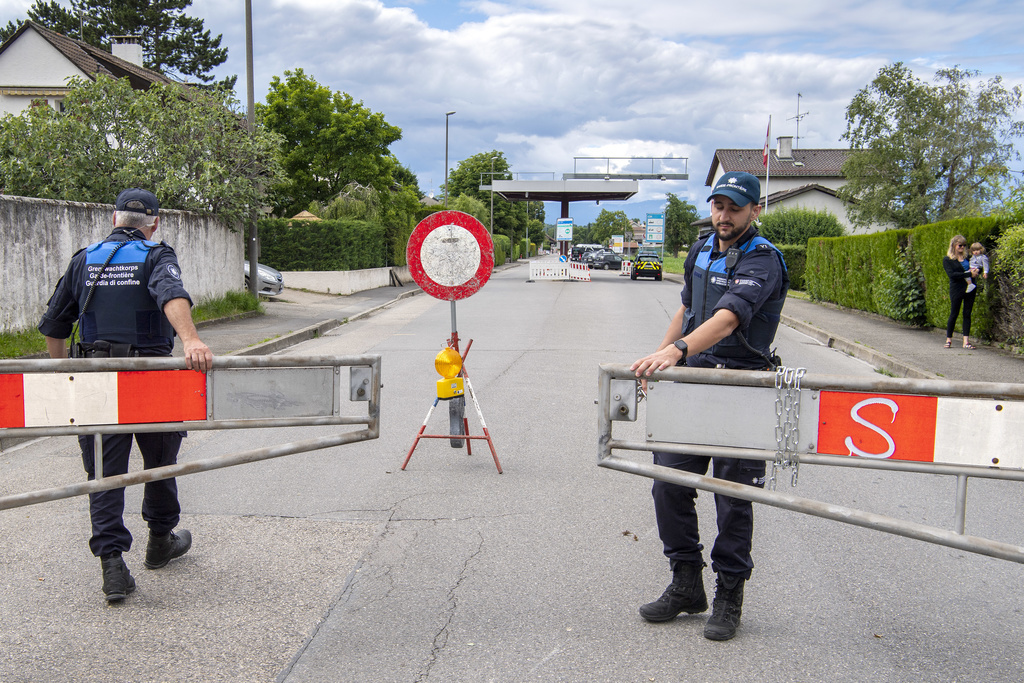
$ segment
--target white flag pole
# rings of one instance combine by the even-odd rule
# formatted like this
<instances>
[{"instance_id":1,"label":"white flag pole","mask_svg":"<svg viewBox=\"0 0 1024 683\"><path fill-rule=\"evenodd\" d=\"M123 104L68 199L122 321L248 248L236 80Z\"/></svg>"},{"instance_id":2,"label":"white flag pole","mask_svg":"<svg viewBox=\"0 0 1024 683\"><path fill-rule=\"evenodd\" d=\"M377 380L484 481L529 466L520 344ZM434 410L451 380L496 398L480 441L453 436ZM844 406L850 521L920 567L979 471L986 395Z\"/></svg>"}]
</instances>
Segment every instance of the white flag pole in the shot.
<instances>
[{"instance_id":1,"label":"white flag pole","mask_svg":"<svg viewBox=\"0 0 1024 683\"><path fill-rule=\"evenodd\" d=\"M765 201L763 213L767 213L768 207L769 184L770 178L770 143L771 121L771 116L770 114L768 125L764 150L763 160L766 172L765 191Z\"/></svg>"}]
</instances>

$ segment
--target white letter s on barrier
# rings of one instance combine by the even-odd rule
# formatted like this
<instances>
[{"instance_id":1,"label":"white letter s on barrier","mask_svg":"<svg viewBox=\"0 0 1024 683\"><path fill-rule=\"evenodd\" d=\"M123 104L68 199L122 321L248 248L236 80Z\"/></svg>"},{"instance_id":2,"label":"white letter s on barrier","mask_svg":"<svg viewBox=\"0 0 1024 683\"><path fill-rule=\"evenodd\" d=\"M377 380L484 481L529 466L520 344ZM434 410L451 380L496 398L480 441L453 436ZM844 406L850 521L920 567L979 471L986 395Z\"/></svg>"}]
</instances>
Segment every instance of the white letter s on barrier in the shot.
<instances>
[{"instance_id":1,"label":"white letter s on barrier","mask_svg":"<svg viewBox=\"0 0 1024 683\"><path fill-rule=\"evenodd\" d=\"M875 397L861 401L851 408L850 415L854 422L870 429L884 438L888 445L888 449L883 453L876 454L863 451L855 446L851 437L847 436L844 443L849 450L851 456L855 455L863 457L882 459L889 458L895 451L895 442L887 432L859 416L858 411L865 406L876 404L886 405L892 412L892 423L900 407L891 399Z\"/></svg>"}]
</instances>

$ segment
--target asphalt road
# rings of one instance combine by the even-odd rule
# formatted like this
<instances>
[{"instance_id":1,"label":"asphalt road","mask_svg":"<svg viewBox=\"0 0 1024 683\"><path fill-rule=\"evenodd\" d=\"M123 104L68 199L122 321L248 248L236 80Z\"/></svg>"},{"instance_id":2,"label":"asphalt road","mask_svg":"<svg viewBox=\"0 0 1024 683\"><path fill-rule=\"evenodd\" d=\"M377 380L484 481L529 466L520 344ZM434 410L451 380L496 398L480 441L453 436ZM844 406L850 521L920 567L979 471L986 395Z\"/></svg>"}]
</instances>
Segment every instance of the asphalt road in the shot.
<instances>
[{"instance_id":1,"label":"asphalt road","mask_svg":"<svg viewBox=\"0 0 1024 683\"><path fill-rule=\"evenodd\" d=\"M701 636L705 614L652 625L638 617L636 607L658 596L670 578L654 525L648 479L596 467L597 364L630 361L654 349L678 303L678 286L596 272L592 283L526 282L522 268L498 272L480 293L457 304L459 333L473 344L467 368L505 473L499 475L485 446L475 441L472 456L439 440L420 442L405 472L399 468L433 400L433 358L451 332L450 306L420 295L281 352L300 355L378 353L383 359L382 436L377 440L179 479L186 527L197 537L192 552L158 572L141 568L141 541L127 557L140 589L120 606L106 606L99 591L99 563L87 553L88 514L83 498L0 512L0 681L794 681L1018 681L1024 668L1021 566L780 510L758 507L754 545L756 568L747 588L741 632L725 644ZM955 482L948 477L803 467L795 494L947 528L952 524ZM81 468L73 439L43 439L0 454L3 492L79 480ZM1020 543L1024 530L1019 484L970 480L968 533ZM328 428L191 433L183 450L182 461L309 437ZM872 367L787 328L779 328L780 352L814 373L874 376ZM138 538L145 538L137 490L129 490L126 519ZM698 502L705 542L714 539L713 499L702 493ZM744 405L722 406L721 421L743 422ZM448 418L436 411L428 426L443 432ZM470 433L480 434L480 421L470 407ZM642 439L643 422L621 427Z\"/></svg>"}]
</instances>

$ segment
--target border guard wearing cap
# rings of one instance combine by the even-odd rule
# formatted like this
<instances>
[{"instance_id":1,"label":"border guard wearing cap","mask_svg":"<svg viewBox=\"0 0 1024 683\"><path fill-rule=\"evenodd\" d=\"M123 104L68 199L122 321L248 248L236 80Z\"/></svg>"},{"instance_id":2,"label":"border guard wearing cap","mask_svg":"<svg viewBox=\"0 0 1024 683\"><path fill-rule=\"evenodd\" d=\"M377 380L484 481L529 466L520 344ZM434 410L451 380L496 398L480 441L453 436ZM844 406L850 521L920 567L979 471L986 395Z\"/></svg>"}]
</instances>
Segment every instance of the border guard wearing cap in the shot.
<instances>
[{"instance_id":1,"label":"border guard wearing cap","mask_svg":"<svg viewBox=\"0 0 1024 683\"><path fill-rule=\"evenodd\" d=\"M632 363L638 378L683 362L688 366L762 370L773 369L778 362L771 349L790 282L781 252L758 233L752 223L761 212L759 180L749 173L732 172L722 175L709 195L713 232L691 248L685 261L682 300L657 351ZM679 613L701 613L708 608L702 573L704 565L695 508L696 489L655 481L652 490L660 535L674 578L659 600L641 606L640 615L651 623L673 620ZM719 532L711 552L712 568L717 574L716 593L704 636L715 641L734 638L740 620L744 582L750 578L753 563L750 555L753 527L753 510L751 502L715 494ZM763 488L765 462L715 457L713 477ZM705 475L711 458L654 451L655 464Z\"/></svg>"},{"instance_id":2,"label":"border guard wearing cap","mask_svg":"<svg viewBox=\"0 0 1024 683\"><path fill-rule=\"evenodd\" d=\"M159 203L153 192L130 187L117 196L113 218L114 230L108 237L77 252L56 287L38 328L45 337L50 357L61 358L69 354L64 343L78 325L79 340L71 339L74 357L171 356L175 332L183 342L186 367L206 373L214 355L200 339L191 317L191 300L181 281L181 272L174 250L165 243L150 241L159 224ZM124 488L89 494L92 525L90 549L102 561L103 591L108 602L122 601L137 586L121 555L131 548L132 537L123 522ZM186 553L191 546L191 534L185 530L175 532L180 512L175 478L145 483L141 514L151 530L144 565L153 570ZM134 434L146 469L175 464L184 432ZM103 470L105 477L127 473L133 434L103 435ZM78 437L88 479L95 478L92 434Z\"/></svg>"}]
</instances>

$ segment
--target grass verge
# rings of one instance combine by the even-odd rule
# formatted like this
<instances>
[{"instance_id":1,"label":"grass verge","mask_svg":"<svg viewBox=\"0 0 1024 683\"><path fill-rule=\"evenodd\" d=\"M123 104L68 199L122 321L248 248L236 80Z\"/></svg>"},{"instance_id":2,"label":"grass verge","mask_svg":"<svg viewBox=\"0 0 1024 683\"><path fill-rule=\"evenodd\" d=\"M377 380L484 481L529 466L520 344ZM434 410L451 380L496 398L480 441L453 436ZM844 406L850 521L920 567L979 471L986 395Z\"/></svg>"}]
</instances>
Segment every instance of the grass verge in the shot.
<instances>
[{"instance_id":1,"label":"grass verge","mask_svg":"<svg viewBox=\"0 0 1024 683\"><path fill-rule=\"evenodd\" d=\"M258 298L247 292L229 292L226 296L202 301L192 308L193 321L198 322L227 317L251 311L265 312ZM16 358L47 351L44 338L36 329L8 332L0 332L0 359Z\"/></svg>"}]
</instances>

